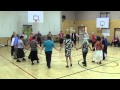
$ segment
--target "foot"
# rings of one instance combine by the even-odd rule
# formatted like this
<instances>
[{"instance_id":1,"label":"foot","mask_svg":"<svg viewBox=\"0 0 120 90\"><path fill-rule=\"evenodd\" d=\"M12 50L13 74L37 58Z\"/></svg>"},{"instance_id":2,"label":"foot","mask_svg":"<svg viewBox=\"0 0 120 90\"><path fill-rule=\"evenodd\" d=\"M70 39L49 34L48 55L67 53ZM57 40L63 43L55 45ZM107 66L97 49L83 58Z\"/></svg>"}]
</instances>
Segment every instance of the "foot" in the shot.
<instances>
[{"instance_id":1,"label":"foot","mask_svg":"<svg viewBox=\"0 0 120 90\"><path fill-rule=\"evenodd\" d=\"M23 62L24 61L27 59L23 58Z\"/></svg>"},{"instance_id":2,"label":"foot","mask_svg":"<svg viewBox=\"0 0 120 90\"><path fill-rule=\"evenodd\" d=\"M28 59L31 59L29 56Z\"/></svg>"},{"instance_id":3,"label":"foot","mask_svg":"<svg viewBox=\"0 0 120 90\"><path fill-rule=\"evenodd\" d=\"M66 67L69 68L68 64Z\"/></svg>"},{"instance_id":4,"label":"foot","mask_svg":"<svg viewBox=\"0 0 120 90\"><path fill-rule=\"evenodd\" d=\"M85 63L83 66L87 66Z\"/></svg>"},{"instance_id":5,"label":"foot","mask_svg":"<svg viewBox=\"0 0 120 90\"><path fill-rule=\"evenodd\" d=\"M34 63L31 64L34 65Z\"/></svg>"},{"instance_id":6,"label":"foot","mask_svg":"<svg viewBox=\"0 0 120 90\"><path fill-rule=\"evenodd\" d=\"M19 60L17 60L17 62L22 62Z\"/></svg>"},{"instance_id":7,"label":"foot","mask_svg":"<svg viewBox=\"0 0 120 90\"><path fill-rule=\"evenodd\" d=\"M82 64L85 64L83 61Z\"/></svg>"},{"instance_id":8,"label":"foot","mask_svg":"<svg viewBox=\"0 0 120 90\"><path fill-rule=\"evenodd\" d=\"M48 66L49 69L52 67Z\"/></svg>"},{"instance_id":9,"label":"foot","mask_svg":"<svg viewBox=\"0 0 120 90\"><path fill-rule=\"evenodd\" d=\"M39 63L39 61L36 62Z\"/></svg>"},{"instance_id":10,"label":"foot","mask_svg":"<svg viewBox=\"0 0 120 90\"><path fill-rule=\"evenodd\" d=\"M95 61L91 61L94 63L95 63Z\"/></svg>"},{"instance_id":11,"label":"foot","mask_svg":"<svg viewBox=\"0 0 120 90\"><path fill-rule=\"evenodd\" d=\"M72 67L72 64L69 65Z\"/></svg>"}]
</instances>

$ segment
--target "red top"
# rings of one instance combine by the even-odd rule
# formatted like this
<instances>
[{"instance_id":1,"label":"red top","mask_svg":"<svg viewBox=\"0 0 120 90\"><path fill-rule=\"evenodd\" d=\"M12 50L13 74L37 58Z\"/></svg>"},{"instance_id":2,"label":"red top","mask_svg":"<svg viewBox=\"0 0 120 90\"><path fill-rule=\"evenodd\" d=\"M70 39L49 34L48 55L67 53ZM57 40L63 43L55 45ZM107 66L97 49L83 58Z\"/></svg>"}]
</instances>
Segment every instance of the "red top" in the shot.
<instances>
[{"instance_id":1,"label":"red top","mask_svg":"<svg viewBox=\"0 0 120 90\"><path fill-rule=\"evenodd\" d=\"M92 42L96 42L96 38L95 37L97 36L93 35L92 36Z\"/></svg>"},{"instance_id":2,"label":"red top","mask_svg":"<svg viewBox=\"0 0 120 90\"><path fill-rule=\"evenodd\" d=\"M64 35L63 33L59 33L59 38L62 39L63 39Z\"/></svg>"},{"instance_id":3,"label":"red top","mask_svg":"<svg viewBox=\"0 0 120 90\"><path fill-rule=\"evenodd\" d=\"M97 42L95 45L96 50L102 50L102 42Z\"/></svg>"}]
</instances>

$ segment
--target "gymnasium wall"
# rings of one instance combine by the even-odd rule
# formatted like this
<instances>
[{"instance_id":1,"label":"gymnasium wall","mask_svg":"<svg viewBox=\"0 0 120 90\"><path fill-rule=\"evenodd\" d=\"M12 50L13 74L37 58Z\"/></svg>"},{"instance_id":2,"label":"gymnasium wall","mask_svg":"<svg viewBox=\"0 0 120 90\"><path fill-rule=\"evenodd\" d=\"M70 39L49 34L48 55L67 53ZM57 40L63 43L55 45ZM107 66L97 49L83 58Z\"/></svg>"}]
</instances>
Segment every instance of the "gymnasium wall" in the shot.
<instances>
[{"instance_id":1,"label":"gymnasium wall","mask_svg":"<svg viewBox=\"0 0 120 90\"><path fill-rule=\"evenodd\" d=\"M88 27L88 32L91 37L91 32L95 32L97 35L101 35L101 33L98 33L98 29L96 29L96 18L100 17L100 11L77 11L77 16L76 17L78 21L77 22L77 26L80 26L82 23L83 25ZM110 13L110 36L108 36L108 40L111 42L114 36L114 28L116 28L120 27L120 11L109 11Z\"/></svg>"},{"instance_id":2,"label":"gymnasium wall","mask_svg":"<svg viewBox=\"0 0 120 90\"><path fill-rule=\"evenodd\" d=\"M42 23L28 23L28 12L26 11L20 11L18 15L19 17L18 25L19 23L18 29L19 31L17 32L22 33L22 26L23 24L28 25L33 25L33 32L37 33L39 31L44 35L48 34L48 33L50 30L53 35L58 35L59 31L60 33L61 27L61 12L59 11L44 11L44 22Z\"/></svg>"},{"instance_id":3,"label":"gymnasium wall","mask_svg":"<svg viewBox=\"0 0 120 90\"><path fill-rule=\"evenodd\" d=\"M76 11L62 11L62 15L65 15L66 17L67 18L63 21L62 22L61 26L63 33L68 34L66 33L70 33L65 29L69 29L69 27L76 27L74 28L77 32L76 19Z\"/></svg>"},{"instance_id":4,"label":"gymnasium wall","mask_svg":"<svg viewBox=\"0 0 120 90\"><path fill-rule=\"evenodd\" d=\"M0 11L0 43L7 45L8 41L10 38L14 30L16 33L18 29L17 27L18 25L18 21L17 12L15 11Z\"/></svg>"}]
</instances>

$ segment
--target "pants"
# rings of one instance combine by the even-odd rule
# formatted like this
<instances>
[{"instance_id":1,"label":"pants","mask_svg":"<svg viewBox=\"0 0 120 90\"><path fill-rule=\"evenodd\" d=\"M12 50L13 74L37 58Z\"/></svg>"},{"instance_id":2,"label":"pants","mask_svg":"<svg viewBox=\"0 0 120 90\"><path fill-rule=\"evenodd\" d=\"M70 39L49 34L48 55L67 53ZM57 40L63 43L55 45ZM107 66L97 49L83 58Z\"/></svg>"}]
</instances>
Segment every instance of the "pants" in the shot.
<instances>
[{"instance_id":1,"label":"pants","mask_svg":"<svg viewBox=\"0 0 120 90\"><path fill-rule=\"evenodd\" d=\"M63 44L63 39L60 39L59 42L61 44Z\"/></svg>"},{"instance_id":2,"label":"pants","mask_svg":"<svg viewBox=\"0 0 120 90\"><path fill-rule=\"evenodd\" d=\"M103 61L105 58L105 52L107 55L107 46L104 46L103 53Z\"/></svg>"},{"instance_id":3,"label":"pants","mask_svg":"<svg viewBox=\"0 0 120 90\"><path fill-rule=\"evenodd\" d=\"M86 64L86 59L87 53L83 53L83 62L86 66L87 62Z\"/></svg>"},{"instance_id":4,"label":"pants","mask_svg":"<svg viewBox=\"0 0 120 90\"><path fill-rule=\"evenodd\" d=\"M14 51L14 46L11 46L11 54L13 57L13 54L15 50Z\"/></svg>"},{"instance_id":5,"label":"pants","mask_svg":"<svg viewBox=\"0 0 120 90\"><path fill-rule=\"evenodd\" d=\"M18 48L14 47L15 52L14 57L16 60L17 56Z\"/></svg>"},{"instance_id":6,"label":"pants","mask_svg":"<svg viewBox=\"0 0 120 90\"><path fill-rule=\"evenodd\" d=\"M73 39L72 40L76 47L76 41L77 40ZM72 46L73 48L73 45Z\"/></svg>"},{"instance_id":7,"label":"pants","mask_svg":"<svg viewBox=\"0 0 120 90\"><path fill-rule=\"evenodd\" d=\"M48 68L50 68L51 60L52 51L47 51L45 52L46 56L46 59Z\"/></svg>"},{"instance_id":8,"label":"pants","mask_svg":"<svg viewBox=\"0 0 120 90\"><path fill-rule=\"evenodd\" d=\"M41 40L38 40L38 44L41 46L42 43Z\"/></svg>"},{"instance_id":9,"label":"pants","mask_svg":"<svg viewBox=\"0 0 120 90\"><path fill-rule=\"evenodd\" d=\"M96 42L92 42L92 48L93 48ZM92 50L95 51L95 49Z\"/></svg>"}]
</instances>

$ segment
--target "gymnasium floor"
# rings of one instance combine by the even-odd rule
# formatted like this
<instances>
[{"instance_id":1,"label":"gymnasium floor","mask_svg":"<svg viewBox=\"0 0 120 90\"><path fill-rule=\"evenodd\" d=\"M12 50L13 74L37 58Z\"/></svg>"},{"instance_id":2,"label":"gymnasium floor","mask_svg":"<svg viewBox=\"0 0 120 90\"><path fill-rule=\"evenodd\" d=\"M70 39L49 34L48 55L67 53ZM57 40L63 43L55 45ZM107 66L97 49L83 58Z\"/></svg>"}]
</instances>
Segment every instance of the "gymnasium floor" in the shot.
<instances>
[{"instance_id":1,"label":"gymnasium floor","mask_svg":"<svg viewBox=\"0 0 120 90\"><path fill-rule=\"evenodd\" d=\"M73 67L66 68L66 63L64 55L64 48L60 51L53 50L52 60L52 64L51 69L48 69L46 66L46 62L45 58L44 49L41 53L39 49L39 54L40 62L39 64L31 65L31 63L29 59L28 60L27 58L29 54L29 50L25 50L26 58L27 60L25 61L19 62L21 63L16 62L10 54L10 47L3 47L1 48L0 49L0 79L120 79L120 55L120 48L116 47L108 47L108 55L106 59L102 63L102 65L99 65L95 63L92 63L93 52L91 51L90 50L87 56L87 67L83 67L81 63L82 61L82 55L81 50L77 51L73 48L72 51L72 55ZM57 48L60 48L58 44L56 43Z\"/></svg>"}]
</instances>

